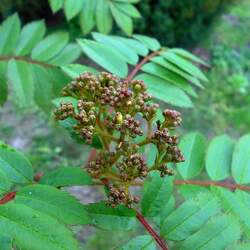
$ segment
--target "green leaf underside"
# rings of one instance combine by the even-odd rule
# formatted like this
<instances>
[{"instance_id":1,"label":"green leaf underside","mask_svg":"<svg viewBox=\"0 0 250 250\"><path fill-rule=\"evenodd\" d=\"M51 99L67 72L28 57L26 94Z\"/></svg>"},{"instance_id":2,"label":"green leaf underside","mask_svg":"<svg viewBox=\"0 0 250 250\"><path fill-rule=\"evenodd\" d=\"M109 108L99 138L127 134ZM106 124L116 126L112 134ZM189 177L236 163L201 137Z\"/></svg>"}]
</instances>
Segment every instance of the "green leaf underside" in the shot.
<instances>
[{"instance_id":1,"label":"green leaf underside","mask_svg":"<svg viewBox=\"0 0 250 250\"><path fill-rule=\"evenodd\" d=\"M3 143L0 143L0 168L12 182L21 184L24 183L28 183L32 181L33 177L33 171L32 167L30 163L26 158L26 157L19 152L13 148Z\"/></svg>"},{"instance_id":2,"label":"green leaf underside","mask_svg":"<svg viewBox=\"0 0 250 250\"><path fill-rule=\"evenodd\" d=\"M78 77L81 74L85 72L90 72L96 74L97 72L97 70L91 67L83 65L77 64L69 64L71 65L63 66L61 67L63 72L65 72L69 77L74 78Z\"/></svg>"},{"instance_id":3,"label":"green leaf underside","mask_svg":"<svg viewBox=\"0 0 250 250\"><path fill-rule=\"evenodd\" d=\"M11 60L8 64L7 74L8 80L12 86L16 99L15 101L17 102L18 106L24 107L31 106L31 104L33 104L34 89L31 68L29 64L23 61L19 61Z\"/></svg>"},{"instance_id":4,"label":"green leaf underside","mask_svg":"<svg viewBox=\"0 0 250 250\"><path fill-rule=\"evenodd\" d=\"M133 35L133 37L142 43L149 49L153 51L159 50L161 47L160 43L155 39L147 36L141 35L135 34L137 35Z\"/></svg>"},{"instance_id":5,"label":"green leaf underside","mask_svg":"<svg viewBox=\"0 0 250 250\"><path fill-rule=\"evenodd\" d=\"M249 208L239 195L240 194L236 195L228 190L227 190L223 188L213 187L211 189L214 194L218 196L218 197L221 201L223 205L223 207L226 212L230 212L237 216L244 227L244 233L246 233L247 237L250 238L250 210Z\"/></svg>"},{"instance_id":6,"label":"green leaf underside","mask_svg":"<svg viewBox=\"0 0 250 250\"><path fill-rule=\"evenodd\" d=\"M75 167L61 167L57 169L52 171L51 171L45 175L41 178L40 183L43 184L51 185L57 187L69 186L80 185L88 185L92 184L92 180L90 176L83 170L79 168Z\"/></svg>"},{"instance_id":7,"label":"green leaf underside","mask_svg":"<svg viewBox=\"0 0 250 250\"><path fill-rule=\"evenodd\" d=\"M47 61L55 56L67 45L69 38L69 37L68 33L64 32L59 32L49 35L37 44L37 45L32 51L31 57L34 59L41 61Z\"/></svg>"},{"instance_id":8,"label":"green leaf underside","mask_svg":"<svg viewBox=\"0 0 250 250\"><path fill-rule=\"evenodd\" d=\"M236 144L234 149L232 161L232 174L238 184L246 184L250 183L250 134L247 134L240 138Z\"/></svg>"},{"instance_id":9,"label":"green leaf underside","mask_svg":"<svg viewBox=\"0 0 250 250\"><path fill-rule=\"evenodd\" d=\"M181 241L187 238L203 226L207 222L209 218L215 215L219 212L219 206L217 198L212 196L211 194L205 194L201 193L195 197L185 202L171 213L163 222L161 229L161 235L168 239L168 240Z\"/></svg>"},{"instance_id":10,"label":"green leaf underside","mask_svg":"<svg viewBox=\"0 0 250 250\"><path fill-rule=\"evenodd\" d=\"M14 50L20 34L20 26L21 28L20 20L17 14L14 14L9 17L1 24L0 29L0 38L1 36L0 43L0 54L3 55L7 55L11 54Z\"/></svg>"},{"instance_id":11,"label":"green leaf underside","mask_svg":"<svg viewBox=\"0 0 250 250\"><path fill-rule=\"evenodd\" d=\"M16 245L23 249L44 250L45 245L46 249L61 250L79 250L77 241L73 238L72 234L66 227L61 224L55 219L49 216L24 205L13 202L6 203L7 204L0 206L0 231L4 231L4 233L11 237L15 239Z\"/></svg>"},{"instance_id":12,"label":"green leaf underside","mask_svg":"<svg viewBox=\"0 0 250 250\"><path fill-rule=\"evenodd\" d=\"M98 43L90 40L84 39L83 39L78 40L78 41L84 53L89 57L95 62L107 70L121 77L125 77L126 76L128 72L128 68L126 62L124 62L121 56L113 49L103 44Z\"/></svg>"},{"instance_id":13,"label":"green leaf underside","mask_svg":"<svg viewBox=\"0 0 250 250\"><path fill-rule=\"evenodd\" d=\"M230 176L230 169L234 144L233 140L228 136L226 135L222 135L214 138L213 139L210 143L207 151L206 160L206 169L208 174L211 179L217 181L225 179Z\"/></svg>"},{"instance_id":14,"label":"green leaf underside","mask_svg":"<svg viewBox=\"0 0 250 250\"><path fill-rule=\"evenodd\" d=\"M25 25L22 29L17 45L15 52L16 55L21 55L23 56L29 54L34 47L41 41L45 34L46 30L45 24L44 21L35 21Z\"/></svg>"},{"instance_id":15,"label":"green leaf underside","mask_svg":"<svg viewBox=\"0 0 250 250\"><path fill-rule=\"evenodd\" d=\"M156 246L154 240L151 236L147 235L140 235L142 236L138 236L132 239L126 244L120 249L122 250L156 250Z\"/></svg>"},{"instance_id":16,"label":"green leaf underside","mask_svg":"<svg viewBox=\"0 0 250 250\"><path fill-rule=\"evenodd\" d=\"M206 146L206 141L204 137L204 136L197 132L193 132L193 133L186 134L182 139L180 143L180 148L184 155L185 161L178 164L177 167L179 172L184 179L189 179L199 175L203 167L204 163L205 154Z\"/></svg>"},{"instance_id":17,"label":"green leaf underside","mask_svg":"<svg viewBox=\"0 0 250 250\"><path fill-rule=\"evenodd\" d=\"M70 20L78 14L81 10L82 9L84 0L65 0L64 5L64 10L66 17L68 21Z\"/></svg>"},{"instance_id":18,"label":"green leaf underside","mask_svg":"<svg viewBox=\"0 0 250 250\"><path fill-rule=\"evenodd\" d=\"M92 220L91 224L92 224L102 229L109 230L120 230L127 231L133 229L135 225L136 220L135 219L136 214L133 210L126 207L122 205L120 205L115 208L110 207L105 204L105 202L98 202L100 203L91 204L84 206L87 211L89 216Z\"/></svg>"},{"instance_id":19,"label":"green leaf underside","mask_svg":"<svg viewBox=\"0 0 250 250\"><path fill-rule=\"evenodd\" d=\"M112 27L112 18L111 13L109 7L109 2L105 0L98 0L96 4L96 11L95 13L96 23L98 30L99 31L104 34L105 34L109 33Z\"/></svg>"},{"instance_id":20,"label":"green leaf underside","mask_svg":"<svg viewBox=\"0 0 250 250\"><path fill-rule=\"evenodd\" d=\"M144 216L151 217L157 216L162 210L162 209L167 203L172 193L173 189L173 178L168 176L167 176L163 178L160 176L159 172L152 172L148 180L146 182L144 186L144 190L142 199L141 204L142 209L142 213Z\"/></svg>"},{"instance_id":21,"label":"green leaf underside","mask_svg":"<svg viewBox=\"0 0 250 250\"><path fill-rule=\"evenodd\" d=\"M75 198L64 191L61 191L53 187L49 186L36 184L36 185L27 186L18 191L15 200L18 204L23 204L33 209L49 215L52 217L54 217L63 223L68 224L88 224L89 220L87 216L83 205L80 204Z\"/></svg>"},{"instance_id":22,"label":"green leaf underside","mask_svg":"<svg viewBox=\"0 0 250 250\"><path fill-rule=\"evenodd\" d=\"M158 77L152 75L146 74L140 74L135 77L135 79L144 80L148 88L148 92L152 94L154 97L158 99L176 106L189 108L187 107L192 107L192 103L189 97L181 89Z\"/></svg>"}]
</instances>

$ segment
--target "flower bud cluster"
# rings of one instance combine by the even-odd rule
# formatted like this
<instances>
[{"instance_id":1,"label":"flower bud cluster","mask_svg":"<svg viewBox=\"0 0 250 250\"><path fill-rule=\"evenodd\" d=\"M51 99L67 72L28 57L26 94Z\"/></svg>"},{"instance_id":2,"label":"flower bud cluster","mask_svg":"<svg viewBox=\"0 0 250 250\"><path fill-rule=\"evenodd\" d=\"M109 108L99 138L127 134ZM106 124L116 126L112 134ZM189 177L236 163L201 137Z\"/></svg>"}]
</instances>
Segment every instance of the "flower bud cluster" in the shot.
<instances>
[{"instance_id":1,"label":"flower bud cluster","mask_svg":"<svg viewBox=\"0 0 250 250\"><path fill-rule=\"evenodd\" d=\"M179 112L167 109L163 112L164 120L161 122L156 120L156 114L159 109L159 105L152 102L152 96L146 92L146 86L143 81L137 80L123 80L107 72L103 72L98 75L87 73L83 73L64 88L62 94L75 99L75 103L63 103L55 112L55 118L58 120L73 119L74 123L71 128L91 145L94 136L98 137L102 143L103 148L98 151L94 159L90 160L86 166L87 171L93 178L101 180L103 178L109 179L108 190L108 202L111 206L115 206L121 203L130 206L138 200L130 194L128 187L138 178L143 180L151 170L156 170L160 171L162 177L166 175L173 175L173 171L167 167L168 163L177 163L184 160L183 156L177 146L177 136L172 135L172 131L181 124L181 117ZM153 166L147 166L146 159L141 147L151 143L157 147L158 152Z\"/></svg>"}]
</instances>

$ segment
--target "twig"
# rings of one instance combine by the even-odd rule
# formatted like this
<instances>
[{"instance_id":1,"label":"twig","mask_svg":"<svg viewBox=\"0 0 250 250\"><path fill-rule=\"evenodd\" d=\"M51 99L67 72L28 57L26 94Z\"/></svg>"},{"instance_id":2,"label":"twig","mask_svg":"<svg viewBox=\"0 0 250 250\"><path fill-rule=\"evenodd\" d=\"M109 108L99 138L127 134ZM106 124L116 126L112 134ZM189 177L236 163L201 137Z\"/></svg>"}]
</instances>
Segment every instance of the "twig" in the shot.
<instances>
[{"instance_id":1,"label":"twig","mask_svg":"<svg viewBox=\"0 0 250 250\"><path fill-rule=\"evenodd\" d=\"M24 57L18 56L0 56L0 61L8 61L12 59L16 60L17 61L24 61L31 64L35 64L45 67L55 67L54 65L38 61Z\"/></svg>"},{"instance_id":2,"label":"twig","mask_svg":"<svg viewBox=\"0 0 250 250\"><path fill-rule=\"evenodd\" d=\"M144 227L151 235L155 240L161 248L163 250L168 250L168 248L166 244L161 238L155 231L148 223L145 219L142 214L141 215L138 211L134 210L136 211L136 216L137 218Z\"/></svg>"},{"instance_id":3,"label":"twig","mask_svg":"<svg viewBox=\"0 0 250 250\"><path fill-rule=\"evenodd\" d=\"M150 54L142 59L140 63L137 64L128 76L127 79L129 81L131 81L137 73L145 63L146 63L152 58L158 55L159 55L159 53L163 50L161 49L156 51L155 51Z\"/></svg>"}]
</instances>

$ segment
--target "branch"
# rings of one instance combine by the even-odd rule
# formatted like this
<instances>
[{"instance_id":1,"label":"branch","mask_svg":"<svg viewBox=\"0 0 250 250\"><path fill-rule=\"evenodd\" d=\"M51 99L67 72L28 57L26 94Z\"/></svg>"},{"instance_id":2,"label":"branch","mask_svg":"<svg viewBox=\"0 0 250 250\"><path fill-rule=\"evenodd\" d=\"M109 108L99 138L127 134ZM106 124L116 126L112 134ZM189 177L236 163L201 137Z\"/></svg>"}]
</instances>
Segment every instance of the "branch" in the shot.
<instances>
[{"instance_id":1,"label":"branch","mask_svg":"<svg viewBox=\"0 0 250 250\"><path fill-rule=\"evenodd\" d=\"M155 51L143 58L141 62L137 64L131 72L127 77L127 80L130 81L131 81L141 68L145 63L146 63L152 58L158 55L159 55L162 50L162 49Z\"/></svg>"},{"instance_id":2,"label":"branch","mask_svg":"<svg viewBox=\"0 0 250 250\"><path fill-rule=\"evenodd\" d=\"M24 61L31 64L34 64L49 68L54 67L55 67L54 65L42 62L27 58L28 57L14 56L0 56L0 61L8 61L12 59L16 60L17 61Z\"/></svg>"},{"instance_id":3,"label":"branch","mask_svg":"<svg viewBox=\"0 0 250 250\"><path fill-rule=\"evenodd\" d=\"M163 250L168 250L168 248L166 244L155 231L148 223L145 219L142 214L141 215L138 211L134 210L136 211L136 216L137 218L141 223L144 227L151 235L155 240L161 248Z\"/></svg>"}]
</instances>

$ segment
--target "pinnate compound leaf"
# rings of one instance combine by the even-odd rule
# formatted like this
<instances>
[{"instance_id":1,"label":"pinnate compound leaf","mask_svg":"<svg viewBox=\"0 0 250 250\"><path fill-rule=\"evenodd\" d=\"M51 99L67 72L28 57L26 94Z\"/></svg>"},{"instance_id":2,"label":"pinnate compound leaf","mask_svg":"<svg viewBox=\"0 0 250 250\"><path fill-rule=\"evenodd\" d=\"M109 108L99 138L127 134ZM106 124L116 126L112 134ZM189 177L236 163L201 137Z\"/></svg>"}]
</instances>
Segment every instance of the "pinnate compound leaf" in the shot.
<instances>
[{"instance_id":1,"label":"pinnate compound leaf","mask_svg":"<svg viewBox=\"0 0 250 250\"><path fill-rule=\"evenodd\" d=\"M18 191L14 201L19 204L23 204L33 209L54 217L63 223L68 224L85 224L89 223L89 219L85 211L84 207L77 199L66 192L65 191L61 191L54 187L43 185L36 184L34 185L30 185L23 188L19 191Z\"/></svg>"},{"instance_id":2,"label":"pinnate compound leaf","mask_svg":"<svg viewBox=\"0 0 250 250\"><path fill-rule=\"evenodd\" d=\"M126 62L124 62L123 58L113 49L97 42L85 39L79 39L78 42L80 45L84 53L91 59L96 63L98 64L107 70L121 77L126 77L126 76L128 72L128 68Z\"/></svg>"},{"instance_id":3,"label":"pinnate compound leaf","mask_svg":"<svg viewBox=\"0 0 250 250\"><path fill-rule=\"evenodd\" d=\"M161 235L167 239L177 241L181 241L187 238L202 227L209 219L211 217L217 214L220 210L217 198L212 196L211 194L205 194L201 193L195 197L186 201L176 209L163 221L161 229Z\"/></svg>"},{"instance_id":4,"label":"pinnate compound leaf","mask_svg":"<svg viewBox=\"0 0 250 250\"><path fill-rule=\"evenodd\" d=\"M96 19L96 23L98 30L99 31L104 34L105 34L109 33L112 27L112 18L109 6L109 1L103 0L98 0L96 4L96 14L95 12Z\"/></svg>"},{"instance_id":5,"label":"pinnate compound leaf","mask_svg":"<svg viewBox=\"0 0 250 250\"><path fill-rule=\"evenodd\" d=\"M64 0L49 0L50 5L52 9L53 13L55 13L60 10L63 6Z\"/></svg>"},{"instance_id":6,"label":"pinnate compound leaf","mask_svg":"<svg viewBox=\"0 0 250 250\"><path fill-rule=\"evenodd\" d=\"M181 176L185 179L189 179L195 177L199 175L204 165L205 154L206 148L206 141L205 137L201 134L197 132L193 132L188 134L183 137L180 143L180 148L182 152L184 155L185 161L178 164L177 165L178 170Z\"/></svg>"},{"instance_id":7,"label":"pinnate compound leaf","mask_svg":"<svg viewBox=\"0 0 250 250\"><path fill-rule=\"evenodd\" d=\"M57 169L49 172L41 178L40 182L41 184L45 184L57 187L71 186L78 185L88 185L92 184L92 180L91 178L86 171L76 167L61 167Z\"/></svg>"},{"instance_id":8,"label":"pinnate compound leaf","mask_svg":"<svg viewBox=\"0 0 250 250\"><path fill-rule=\"evenodd\" d=\"M240 138L236 144L233 152L232 165L232 174L236 182L240 184L245 184L250 183L250 134L247 134Z\"/></svg>"},{"instance_id":9,"label":"pinnate compound leaf","mask_svg":"<svg viewBox=\"0 0 250 250\"><path fill-rule=\"evenodd\" d=\"M46 38L39 42L33 50L31 55L32 59L34 59L42 61L46 61L52 58L58 54L67 44L69 39L69 37L68 33L64 32L58 32L47 36Z\"/></svg>"},{"instance_id":10,"label":"pinnate compound leaf","mask_svg":"<svg viewBox=\"0 0 250 250\"><path fill-rule=\"evenodd\" d=\"M46 245L46 249L61 250L79 250L78 242L73 238L71 231L61 224L55 219L47 215L22 204L18 204L14 202L10 202L0 207L0 231L11 237L15 239L15 244L22 249L30 249L43 250Z\"/></svg>"},{"instance_id":11,"label":"pinnate compound leaf","mask_svg":"<svg viewBox=\"0 0 250 250\"><path fill-rule=\"evenodd\" d=\"M118 7L111 2L110 3L110 7L111 11L116 23L122 30L124 32L128 35L132 35L133 31L133 23L131 17L125 14L124 12L117 8Z\"/></svg>"},{"instance_id":12,"label":"pinnate compound leaf","mask_svg":"<svg viewBox=\"0 0 250 250\"><path fill-rule=\"evenodd\" d=\"M22 29L17 45L15 52L16 55L21 55L23 56L29 54L33 48L37 45L37 43L41 41L45 34L46 30L45 24L44 21L35 21L25 25Z\"/></svg>"},{"instance_id":13,"label":"pinnate compound leaf","mask_svg":"<svg viewBox=\"0 0 250 250\"><path fill-rule=\"evenodd\" d=\"M143 44L149 49L153 51L159 50L161 47L160 43L154 38L148 37L149 36L139 35L137 34L132 36Z\"/></svg>"},{"instance_id":14,"label":"pinnate compound leaf","mask_svg":"<svg viewBox=\"0 0 250 250\"><path fill-rule=\"evenodd\" d=\"M115 208L113 208L109 206L104 202L101 202L97 203L91 204L84 206L87 211L90 218L92 219L91 224L92 224L102 229L109 230L120 230L127 231L132 229L135 225L136 220L135 219L136 214L133 210L126 207L122 205L120 205Z\"/></svg>"},{"instance_id":15,"label":"pinnate compound leaf","mask_svg":"<svg viewBox=\"0 0 250 250\"><path fill-rule=\"evenodd\" d=\"M11 54L14 50L20 34L20 29L21 27L20 20L17 14L13 14L13 15L9 17L4 21L0 27L0 54L3 55L7 55Z\"/></svg>"},{"instance_id":16,"label":"pinnate compound leaf","mask_svg":"<svg viewBox=\"0 0 250 250\"><path fill-rule=\"evenodd\" d=\"M69 64L71 65L63 66L61 67L62 71L66 73L69 77L74 78L78 77L81 74L85 72L97 73L97 70L91 67L83 65L77 64Z\"/></svg>"},{"instance_id":17,"label":"pinnate compound leaf","mask_svg":"<svg viewBox=\"0 0 250 250\"><path fill-rule=\"evenodd\" d=\"M32 71L30 66L27 62L11 60L8 64L7 74L8 80L12 86L14 93L16 96L16 100L15 100L18 104L20 106L24 107L31 106L32 103L33 105L34 89L32 75Z\"/></svg>"},{"instance_id":18,"label":"pinnate compound leaf","mask_svg":"<svg viewBox=\"0 0 250 250\"><path fill-rule=\"evenodd\" d=\"M173 177L165 176L163 179L160 175L158 171L157 172L153 172L151 173L149 178L146 182L144 186L143 194L141 203L142 211L143 216L152 217L159 215L162 210L164 206L168 201L172 193L173 189Z\"/></svg>"},{"instance_id":19,"label":"pinnate compound leaf","mask_svg":"<svg viewBox=\"0 0 250 250\"><path fill-rule=\"evenodd\" d=\"M3 143L0 143L0 169L5 173L9 180L15 183L30 183L33 179L33 171L32 167L30 163L25 156L13 148Z\"/></svg>"},{"instance_id":20,"label":"pinnate compound leaf","mask_svg":"<svg viewBox=\"0 0 250 250\"><path fill-rule=\"evenodd\" d=\"M156 250L156 246L154 240L151 236L147 235L141 235L136 237L131 240L120 249L123 250Z\"/></svg>"},{"instance_id":21,"label":"pinnate compound leaf","mask_svg":"<svg viewBox=\"0 0 250 250\"><path fill-rule=\"evenodd\" d=\"M227 247L236 242L240 237L240 227L237 221L233 216L227 215L221 215L211 219L211 220L198 231L191 236L182 243L181 249L186 250L191 250L189 249L196 250L213 250L215 249L220 250L227 249Z\"/></svg>"},{"instance_id":22,"label":"pinnate compound leaf","mask_svg":"<svg viewBox=\"0 0 250 250\"><path fill-rule=\"evenodd\" d=\"M68 21L72 19L74 17L81 11L83 6L84 0L65 0L64 5L64 10L66 17Z\"/></svg>"},{"instance_id":23,"label":"pinnate compound leaf","mask_svg":"<svg viewBox=\"0 0 250 250\"><path fill-rule=\"evenodd\" d=\"M192 107L192 103L189 97L179 88L159 77L147 74L138 74L135 79L144 80L148 88L149 93L151 93L154 97L158 99L176 106L190 108L188 107Z\"/></svg>"},{"instance_id":24,"label":"pinnate compound leaf","mask_svg":"<svg viewBox=\"0 0 250 250\"><path fill-rule=\"evenodd\" d=\"M217 181L225 179L230 176L230 169L231 163L234 144L233 140L228 136L226 135L221 135L214 138L213 138L209 145L207 152L206 159L206 169L209 176L212 180Z\"/></svg>"}]
</instances>

